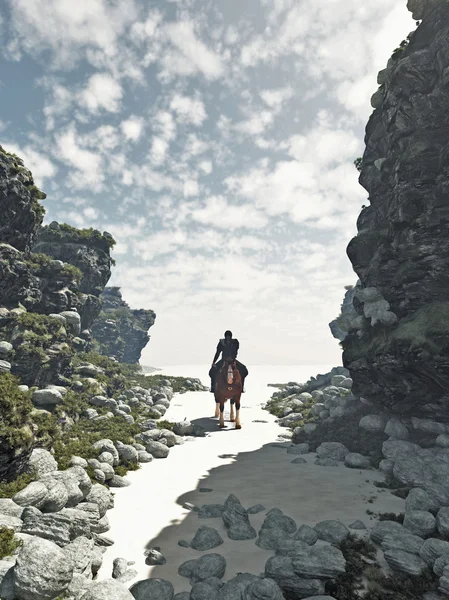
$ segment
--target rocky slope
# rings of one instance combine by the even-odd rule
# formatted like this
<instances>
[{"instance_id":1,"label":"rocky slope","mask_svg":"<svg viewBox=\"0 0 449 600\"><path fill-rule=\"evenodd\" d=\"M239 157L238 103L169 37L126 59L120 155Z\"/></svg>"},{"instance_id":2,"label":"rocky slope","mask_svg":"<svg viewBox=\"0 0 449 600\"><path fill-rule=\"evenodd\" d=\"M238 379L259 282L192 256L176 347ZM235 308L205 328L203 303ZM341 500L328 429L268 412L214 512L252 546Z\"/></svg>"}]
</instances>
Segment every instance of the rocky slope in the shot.
<instances>
[{"instance_id":1,"label":"rocky slope","mask_svg":"<svg viewBox=\"0 0 449 600\"><path fill-rule=\"evenodd\" d=\"M122 298L119 287L106 287L101 294L102 311L93 324L92 329L96 347L101 354L115 358L121 362L128 363L135 363L139 361L142 349L146 346L149 340L148 329L154 324L156 316L152 310L136 309L130 309L127 303Z\"/></svg>"},{"instance_id":2,"label":"rocky slope","mask_svg":"<svg viewBox=\"0 0 449 600\"><path fill-rule=\"evenodd\" d=\"M366 128L366 146L361 167L360 183L368 191L370 205L362 211L357 222L358 234L348 245L347 254L361 282L361 288L355 292L353 306L360 318L343 342L343 365L349 369L354 382L354 392L397 414L433 418L449 423L449 357L449 281L447 274L449 259L449 216L447 196L449 187L448 159L449 119L449 3L445 1L410 0L408 4L416 19L424 19L405 43L395 51L386 68L378 74L379 89L371 99L374 110Z\"/></svg>"}]
</instances>

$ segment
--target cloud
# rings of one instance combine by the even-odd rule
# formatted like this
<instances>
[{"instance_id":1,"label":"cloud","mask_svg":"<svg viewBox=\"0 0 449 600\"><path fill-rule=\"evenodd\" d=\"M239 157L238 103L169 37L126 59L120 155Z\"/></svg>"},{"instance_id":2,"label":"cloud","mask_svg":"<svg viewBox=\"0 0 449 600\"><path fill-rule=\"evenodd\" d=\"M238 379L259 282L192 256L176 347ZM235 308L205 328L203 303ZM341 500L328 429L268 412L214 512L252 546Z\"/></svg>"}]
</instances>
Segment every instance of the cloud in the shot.
<instances>
[{"instance_id":1,"label":"cloud","mask_svg":"<svg viewBox=\"0 0 449 600\"><path fill-rule=\"evenodd\" d=\"M232 205L221 197L214 196L207 199L203 206L195 208L191 211L191 215L192 219L203 224L212 225L220 229L229 229L248 228L257 229L265 227L268 221L266 216L249 204Z\"/></svg>"},{"instance_id":2,"label":"cloud","mask_svg":"<svg viewBox=\"0 0 449 600\"><path fill-rule=\"evenodd\" d=\"M200 126L207 117L206 111L203 102L197 98L191 98L177 94L172 99L170 105L170 109L176 113L179 122Z\"/></svg>"},{"instance_id":3,"label":"cloud","mask_svg":"<svg viewBox=\"0 0 449 600\"><path fill-rule=\"evenodd\" d=\"M164 29L164 33L178 52L178 55L174 54L170 54L162 61L166 71L185 75L189 74L200 73L208 80L214 80L219 78L225 73L225 68L221 58L208 48L204 43L199 40L195 34L193 23L189 21L183 21L166 25Z\"/></svg>"},{"instance_id":4,"label":"cloud","mask_svg":"<svg viewBox=\"0 0 449 600\"><path fill-rule=\"evenodd\" d=\"M103 162L100 155L81 147L77 142L77 133L74 125L72 125L63 132L59 133L55 136L58 159L65 163L75 170L70 172L69 179L71 185L76 189L81 189L85 187L89 187L94 190L100 191L103 185L104 175L102 170Z\"/></svg>"},{"instance_id":5,"label":"cloud","mask_svg":"<svg viewBox=\"0 0 449 600\"><path fill-rule=\"evenodd\" d=\"M144 120L140 117L132 116L127 119L121 122L120 126L122 131L124 135L127 140L136 141L139 139L142 133L144 125Z\"/></svg>"},{"instance_id":6,"label":"cloud","mask_svg":"<svg viewBox=\"0 0 449 600\"><path fill-rule=\"evenodd\" d=\"M120 108L120 103L123 93L121 86L112 76L106 73L96 73L90 77L86 87L80 95L80 103L86 107L91 113L96 113L101 109L111 112L118 112Z\"/></svg>"},{"instance_id":7,"label":"cloud","mask_svg":"<svg viewBox=\"0 0 449 600\"><path fill-rule=\"evenodd\" d=\"M51 51L50 67L61 68L73 68L89 48L101 50L105 55L110 56L116 54L118 41L131 22L135 21L138 13L134 0L127 1L125 5L117 1L99 0L21 0L11 0L11 25L13 34L8 46L9 52L18 60L23 52L35 55L40 54L47 50Z\"/></svg>"}]
</instances>

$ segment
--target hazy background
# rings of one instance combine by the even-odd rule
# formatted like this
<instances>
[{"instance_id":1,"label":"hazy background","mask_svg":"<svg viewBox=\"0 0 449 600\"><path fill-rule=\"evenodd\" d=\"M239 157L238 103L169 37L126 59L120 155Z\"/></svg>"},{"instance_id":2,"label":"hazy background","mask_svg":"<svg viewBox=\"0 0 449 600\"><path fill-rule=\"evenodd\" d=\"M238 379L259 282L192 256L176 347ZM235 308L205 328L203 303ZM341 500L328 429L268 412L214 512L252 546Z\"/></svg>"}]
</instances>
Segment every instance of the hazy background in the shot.
<instances>
[{"instance_id":1,"label":"hazy background","mask_svg":"<svg viewBox=\"0 0 449 600\"><path fill-rule=\"evenodd\" d=\"M48 196L46 224L53 220L110 231L118 241L112 256L118 261L109 284L121 286L124 299L134 308L152 308L158 315L141 362L150 366L211 363L218 339L229 328L241 342L240 360L248 364L340 364L341 352L327 325L338 313L346 285L357 281L344 249L356 232L356 220L367 195L358 184L353 160L363 153L364 127L371 112L370 97L377 89L376 78L394 49L415 26L404 0L379 0L374 4L353 0L221 0L114 1L110 0L4 0L0 7L0 143L23 158Z\"/></svg>"}]
</instances>

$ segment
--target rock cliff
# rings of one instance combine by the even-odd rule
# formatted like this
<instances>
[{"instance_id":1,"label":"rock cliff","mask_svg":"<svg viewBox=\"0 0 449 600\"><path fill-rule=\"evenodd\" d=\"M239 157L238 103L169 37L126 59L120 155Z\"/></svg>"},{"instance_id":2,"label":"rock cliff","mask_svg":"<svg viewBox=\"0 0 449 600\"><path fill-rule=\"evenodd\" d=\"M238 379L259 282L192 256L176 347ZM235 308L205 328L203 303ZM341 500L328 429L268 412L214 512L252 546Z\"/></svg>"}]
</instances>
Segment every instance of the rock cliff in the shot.
<instances>
[{"instance_id":1,"label":"rock cliff","mask_svg":"<svg viewBox=\"0 0 449 600\"><path fill-rule=\"evenodd\" d=\"M45 210L38 200L46 199L46 194L42 192L35 186L32 174L24 165L23 161L16 155L6 152L0 145L0 242L14 246L17 250L24 251L28 250L44 217Z\"/></svg>"},{"instance_id":2,"label":"rock cliff","mask_svg":"<svg viewBox=\"0 0 449 600\"><path fill-rule=\"evenodd\" d=\"M113 357L121 362L130 363L135 363L139 361L141 352L149 340L148 329L154 324L156 316L152 310L137 309L130 309L127 303L123 300L119 287L106 287L101 296L103 306L102 311L93 324L92 331L99 352L107 356Z\"/></svg>"},{"instance_id":3,"label":"rock cliff","mask_svg":"<svg viewBox=\"0 0 449 600\"><path fill-rule=\"evenodd\" d=\"M449 2L441 0L409 0L408 5L415 18L423 20L394 53L386 68L378 74L379 89L372 97L373 112L366 127L365 148L359 181L369 194L370 205L361 212L357 222L358 234L348 245L347 253L362 286L355 292L353 306L360 318L343 342L343 363L349 370L354 383L353 392L395 413L449 421L449 280L448 276L449 252Z\"/></svg>"}]
</instances>

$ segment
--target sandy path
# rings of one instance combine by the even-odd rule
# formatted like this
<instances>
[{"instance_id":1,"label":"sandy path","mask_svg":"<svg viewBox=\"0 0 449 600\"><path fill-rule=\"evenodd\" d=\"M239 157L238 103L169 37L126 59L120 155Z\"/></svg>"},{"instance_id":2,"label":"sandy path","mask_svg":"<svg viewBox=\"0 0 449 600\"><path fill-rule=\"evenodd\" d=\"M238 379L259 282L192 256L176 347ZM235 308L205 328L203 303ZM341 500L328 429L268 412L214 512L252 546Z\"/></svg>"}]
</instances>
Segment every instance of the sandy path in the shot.
<instances>
[{"instance_id":1,"label":"sandy path","mask_svg":"<svg viewBox=\"0 0 449 600\"><path fill-rule=\"evenodd\" d=\"M229 541L221 519L199 519L197 514L181 507L186 501L194 504L221 503L233 492L246 508L261 502L268 510L276 506L301 524L313 525L322 520L333 518L341 519L346 525L359 518L369 526L370 518L366 513L367 509L376 512L402 512L404 501L374 486L373 482L383 478L380 472L349 469L341 464L337 467L322 467L314 465L315 454L303 455L308 464L291 464L295 457L282 448L269 446L286 430L276 425L274 417L260 408L275 390L266 386L266 379L274 381L261 367L259 374L242 397L241 430L235 431L228 421L226 430L219 430L217 420L212 418L214 409L213 395L207 392L193 392L175 396L165 417L171 420L195 420L212 431L208 436L171 448L169 458L157 460L128 475L133 485L115 491L115 508L107 513L112 528L107 534L116 543L106 551L99 579L110 577L114 558L121 557L134 561L138 576L134 581L151 576L171 580L176 592L190 590L188 580L176 574L179 565L186 560L199 557L202 552L178 546L179 539L191 540L200 524L216 527L225 542L209 552L218 552L226 558L228 564L224 580L230 579L238 572L262 573L266 560L274 553L258 548L253 541ZM144 564L144 549L158 545L168 562L161 566L149 567ZM251 522L257 531L265 516L264 512L251 516ZM310 366L302 380L319 371ZM211 488L212 492L199 492L200 487ZM166 374L182 374L166 369ZM192 377L201 376L189 371Z\"/></svg>"}]
</instances>

